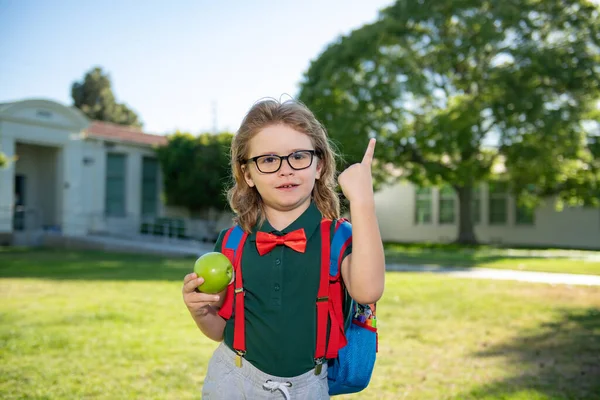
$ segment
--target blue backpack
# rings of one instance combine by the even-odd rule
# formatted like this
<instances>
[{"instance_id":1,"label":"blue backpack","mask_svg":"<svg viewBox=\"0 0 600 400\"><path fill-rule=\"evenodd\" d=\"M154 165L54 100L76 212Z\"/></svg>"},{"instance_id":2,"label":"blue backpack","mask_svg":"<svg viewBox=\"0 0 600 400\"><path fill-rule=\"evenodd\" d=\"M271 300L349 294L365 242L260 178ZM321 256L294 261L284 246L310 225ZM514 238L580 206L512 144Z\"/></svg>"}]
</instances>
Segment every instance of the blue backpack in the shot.
<instances>
[{"instance_id":1,"label":"blue backpack","mask_svg":"<svg viewBox=\"0 0 600 400\"><path fill-rule=\"evenodd\" d=\"M316 301L317 315L317 341L315 353L315 372L320 373L323 364L327 362L329 391L330 396L360 392L368 386L374 367L378 345L376 310L376 304L359 304L350 297L342 282L341 273L342 256L352 240L352 225L346 220L338 220L335 226L332 240L331 235L333 222L324 218L321 223L322 253L320 284ZM233 349L238 355L236 361L240 366L245 352L244 292L241 269L242 251L247 235L237 224L227 231L223 240L221 252L228 257L234 266L235 274L235 282L229 285L223 305L218 314L227 319L234 317L234 336Z\"/></svg>"}]
</instances>

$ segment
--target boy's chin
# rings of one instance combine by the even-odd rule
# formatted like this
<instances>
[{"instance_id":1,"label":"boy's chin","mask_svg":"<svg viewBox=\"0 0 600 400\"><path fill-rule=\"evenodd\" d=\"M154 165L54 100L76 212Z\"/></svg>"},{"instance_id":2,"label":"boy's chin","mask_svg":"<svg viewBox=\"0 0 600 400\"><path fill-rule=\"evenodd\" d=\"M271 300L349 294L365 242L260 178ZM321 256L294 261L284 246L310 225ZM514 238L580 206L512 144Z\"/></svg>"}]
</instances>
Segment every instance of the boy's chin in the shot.
<instances>
[{"instance_id":1,"label":"boy's chin","mask_svg":"<svg viewBox=\"0 0 600 400\"><path fill-rule=\"evenodd\" d=\"M273 208L283 210L292 210L299 207L311 202L311 196L295 196L285 197L279 196L278 198L274 199L266 205Z\"/></svg>"}]
</instances>

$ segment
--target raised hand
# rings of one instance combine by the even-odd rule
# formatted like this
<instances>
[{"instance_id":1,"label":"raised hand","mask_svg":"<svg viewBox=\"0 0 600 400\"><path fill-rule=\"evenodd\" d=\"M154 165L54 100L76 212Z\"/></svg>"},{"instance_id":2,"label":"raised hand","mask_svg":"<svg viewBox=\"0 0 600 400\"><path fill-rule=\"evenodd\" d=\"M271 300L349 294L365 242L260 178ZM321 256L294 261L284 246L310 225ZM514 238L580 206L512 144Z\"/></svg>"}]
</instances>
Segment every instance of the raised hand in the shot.
<instances>
[{"instance_id":1,"label":"raised hand","mask_svg":"<svg viewBox=\"0 0 600 400\"><path fill-rule=\"evenodd\" d=\"M361 163L354 164L350 166L338 176L338 181L345 196L350 202L373 202L373 187L371 169L376 141L374 138L370 140Z\"/></svg>"}]
</instances>

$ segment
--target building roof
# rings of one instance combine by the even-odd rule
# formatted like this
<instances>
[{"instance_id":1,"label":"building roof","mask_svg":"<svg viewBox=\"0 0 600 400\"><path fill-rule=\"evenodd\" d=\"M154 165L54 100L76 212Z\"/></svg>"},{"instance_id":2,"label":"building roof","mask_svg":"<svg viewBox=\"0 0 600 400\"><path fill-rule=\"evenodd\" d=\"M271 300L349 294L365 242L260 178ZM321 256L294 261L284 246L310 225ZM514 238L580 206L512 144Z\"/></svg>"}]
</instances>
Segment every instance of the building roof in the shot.
<instances>
[{"instance_id":1,"label":"building roof","mask_svg":"<svg viewBox=\"0 0 600 400\"><path fill-rule=\"evenodd\" d=\"M124 142L137 144L155 146L167 145L167 138L164 136L145 133L139 128L120 125L112 123L94 120L90 122L87 132L88 136L117 142Z\"/></svg>"},{"instance_id":2,"label":"building roof","mask_svg":"<svg viewBox=\"0 0 600 400\"><path fill-rule=\"evenodd\" d=\"M38 108L47 109L66 118L71 124L73 129L79 130L83 130L87 136L108 141L135 144L145 146L162 146L167 144L168 140L166 136L146 133L139 128L120 125L103 121L91 120L84 115L80 110L73 106L67 106L53 100L41 99L31 99L0 103L0 120L5 115L11 116L18 112L24 108ZM43 121L44 125L49 122Z\"/></svg>"}]
</instances>

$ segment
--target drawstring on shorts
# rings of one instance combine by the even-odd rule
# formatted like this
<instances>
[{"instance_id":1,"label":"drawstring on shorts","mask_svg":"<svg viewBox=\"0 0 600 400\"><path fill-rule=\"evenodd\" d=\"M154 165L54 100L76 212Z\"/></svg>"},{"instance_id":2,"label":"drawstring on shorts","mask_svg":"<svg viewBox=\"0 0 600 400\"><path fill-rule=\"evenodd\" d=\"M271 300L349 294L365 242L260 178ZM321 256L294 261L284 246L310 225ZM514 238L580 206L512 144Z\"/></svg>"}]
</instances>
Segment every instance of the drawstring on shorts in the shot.
<instances>
[{"instance_id":1,"label":"drawstring on shorts","mask_svg":"<svg viewBox=\"0 0 600 400\"><path fill-rule=\"evenodd\" d=\"M288 381L289 382L279 382L273 381L269 379L263 384L263 388L266 390L270 390L271 392L275 392L276 390L280 390L283 394L285 398L285 400L290 400L290 394L288 388L288 387L292 387L292 383Z\"/></svg>"}]
</instances>

